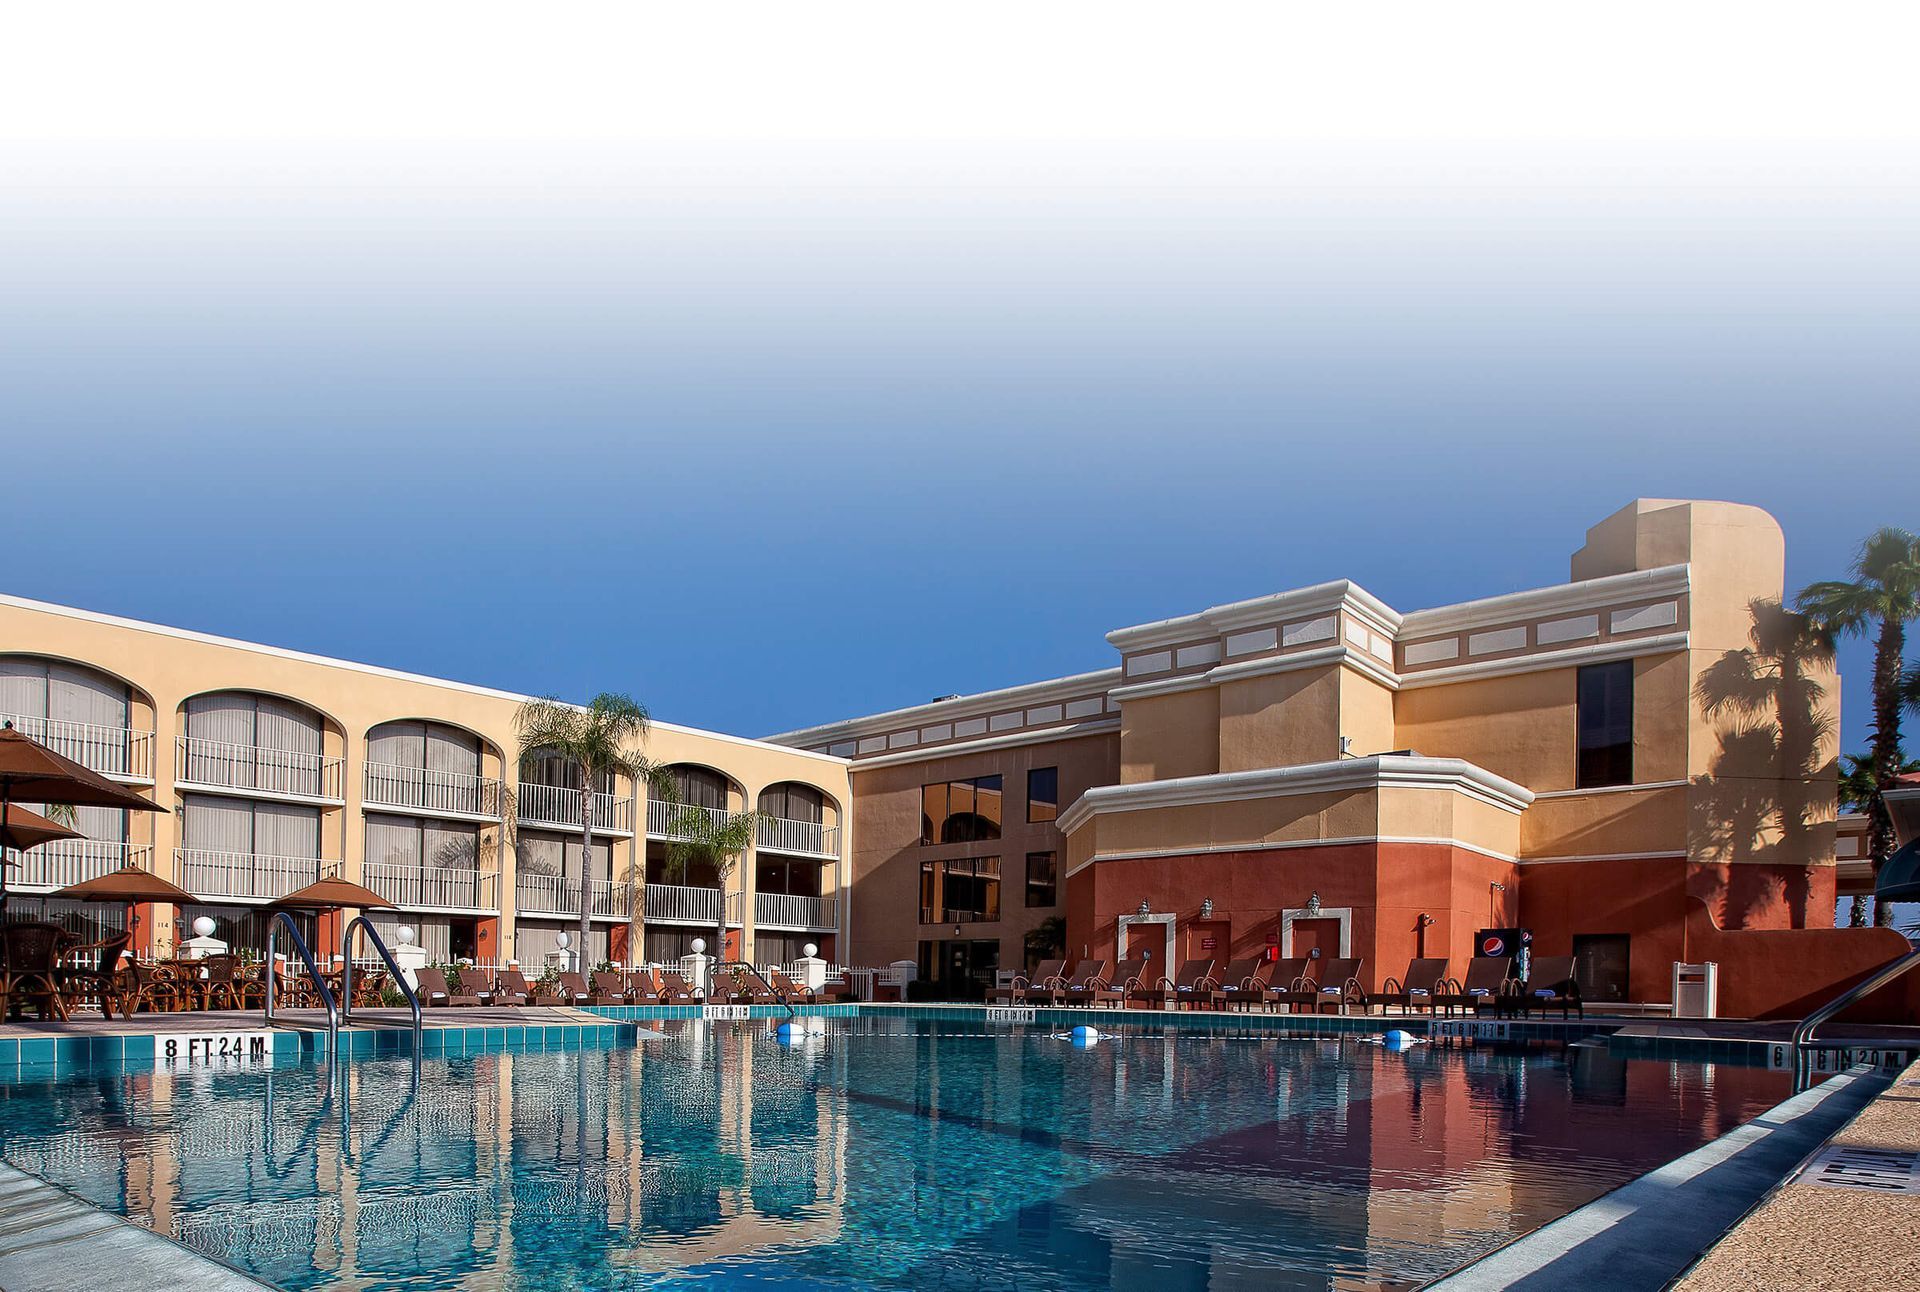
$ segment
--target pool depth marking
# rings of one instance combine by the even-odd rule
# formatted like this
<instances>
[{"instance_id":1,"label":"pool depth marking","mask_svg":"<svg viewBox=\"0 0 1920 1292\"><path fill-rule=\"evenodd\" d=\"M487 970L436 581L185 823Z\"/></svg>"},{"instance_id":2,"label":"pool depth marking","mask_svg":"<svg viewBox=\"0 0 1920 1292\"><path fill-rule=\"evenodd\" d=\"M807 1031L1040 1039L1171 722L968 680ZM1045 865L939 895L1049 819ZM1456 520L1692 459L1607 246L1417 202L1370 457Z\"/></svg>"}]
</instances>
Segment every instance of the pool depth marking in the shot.
<instances>
[{"instance_id":1,"label":"pool depth marking","mask_svg":"<svg viewBox=\"0 0 1920 1292\"><path fill-rule=\"evenodd\" d=\"M162 1033L154 1035L154 1054L156 1068L169 1069L205 1065L268 1067L273 1066L275 1033L267 1030L209 1033Z\"/></svg>"}]
</instances>

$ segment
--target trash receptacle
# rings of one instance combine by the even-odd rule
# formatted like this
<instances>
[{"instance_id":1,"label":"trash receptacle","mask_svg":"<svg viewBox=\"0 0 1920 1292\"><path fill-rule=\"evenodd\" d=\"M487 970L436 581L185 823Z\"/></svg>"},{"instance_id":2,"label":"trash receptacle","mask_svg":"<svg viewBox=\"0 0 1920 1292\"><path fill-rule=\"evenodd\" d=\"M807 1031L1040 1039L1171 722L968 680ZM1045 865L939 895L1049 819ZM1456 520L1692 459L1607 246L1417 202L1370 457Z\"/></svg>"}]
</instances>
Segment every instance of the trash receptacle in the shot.
<instances>
[{"instance_id":1,"label":"trash receptacle","mask_svg":"<svg viewBox=\"0 0 1920 1292\"><path fill-rule=\"evenodd\" d=\"M1673 968L1672 997L1674 1018L1717 1018L1717 962L1707 962L1693 964L1675 962Z\"/></svg>"}]
</instances>

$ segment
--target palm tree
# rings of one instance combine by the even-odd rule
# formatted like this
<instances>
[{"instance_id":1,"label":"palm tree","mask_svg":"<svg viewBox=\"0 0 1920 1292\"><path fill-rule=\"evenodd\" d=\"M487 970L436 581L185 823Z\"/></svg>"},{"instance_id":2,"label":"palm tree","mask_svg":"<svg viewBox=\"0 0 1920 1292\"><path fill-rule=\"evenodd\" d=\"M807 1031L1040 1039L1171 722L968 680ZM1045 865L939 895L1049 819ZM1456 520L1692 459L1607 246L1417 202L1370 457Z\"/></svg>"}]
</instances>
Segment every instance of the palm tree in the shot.
<instances>
[{"instance_id":1,"label":"palm tree","mask_svg":"<svg viewBox=\"0 0 1920 1292\"><path fill-rule=\"evenodd\" d=\"M652 780L657 771L640 748L650 734L650 715L641 703L623 694L600 693L585 708L548 698L526 701L516 716L520 761L524 771L537 754L555 758L569 766L580 796L582 855L579 926L574 968L583 964L591 930L593 833L595 822L596 790L608 777L621 776L640 783Z\"/></svg>"},{"instance_id":2,"label":"palm tree","mask_svg":"<svg viewBox=\"0 0 1920 1292\"><path fill-rule=\"evenodd\" d=\"M725 894L730 875L746 850L754 841L762 814L753 810L736 813L717 813L681 803L672 780L656 775L654 790L670 804L666 861L668 872L683 881L691 867L703 866L712 868L715 886L722 892L714 953L716 965L725 960L726 934Z\"/></svg>"},{"instance_id":3,"label":"palm tree","mask_svg":"<svg viewBox=\"0 0 1920 1292\"><path fill-rule=\"evenodd\" d=\"M1920 618L1920 537L1899 528L1884 528L1868 536L1853 565L1854 581L1822 581L1808 586L1798 596L1798 607L1818 620L1834 635L1863 635L1877 625L1872 692L1871 757L1874 787L1868 804L1869 854L1876 879L1894 844L1894 831L1880 791L1894 778L1901 762L1901 694L1906 624ZM1889 905L1876 903L1875 925L1892 927L1892 913Z\"/></svg>"}]
</instances>

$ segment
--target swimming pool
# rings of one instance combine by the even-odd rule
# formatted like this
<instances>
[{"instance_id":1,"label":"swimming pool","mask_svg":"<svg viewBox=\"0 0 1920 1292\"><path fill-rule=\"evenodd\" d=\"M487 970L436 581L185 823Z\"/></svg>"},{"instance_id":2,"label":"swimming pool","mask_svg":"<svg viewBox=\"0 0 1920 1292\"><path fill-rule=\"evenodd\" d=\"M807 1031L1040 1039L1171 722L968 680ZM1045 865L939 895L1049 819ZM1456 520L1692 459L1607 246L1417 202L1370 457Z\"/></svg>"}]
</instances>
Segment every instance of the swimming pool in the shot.
<instances>
[{"instance_id":1,"label":"swimming pool","mask_svg":"<svg viewBox=\"0 0 1920 1292\"><path fill-rule=\"evenodd\" d=\"M267 1069L163 1071L150 1064L61 1070L25 1068L1 1090L0 1155L103 1206L286 1288L609 1288L706 1285L793 1288L1005 1288L1408 1287L1436 1277L1749 1119L1788 1094L1786 1075L1753 1068L1615 1059L1601 1046L1529 1051L1419 1045L1398 1053L1359 1037L1286 1038L1268 1032L1131 1030L1079 1049L1052 1031L890 1013L809 1020L816 1034L784 1045L769 1022L658 1022L663 1037L627 1045L425 1059L371 1058L343 1064L332 1092L312 1061Z\"/></svg>"}]
</instances>

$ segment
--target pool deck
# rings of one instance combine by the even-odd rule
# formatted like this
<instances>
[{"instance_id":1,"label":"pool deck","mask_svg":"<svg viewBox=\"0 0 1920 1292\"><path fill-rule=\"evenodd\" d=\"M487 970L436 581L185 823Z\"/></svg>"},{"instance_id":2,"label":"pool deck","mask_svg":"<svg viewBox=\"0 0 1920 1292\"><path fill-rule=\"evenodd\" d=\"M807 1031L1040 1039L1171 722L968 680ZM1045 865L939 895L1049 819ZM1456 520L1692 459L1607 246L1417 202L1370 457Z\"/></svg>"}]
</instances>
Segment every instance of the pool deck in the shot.
<instances>
[{"instance_id":1,"label":"pool deck","mask_svg":"<svg viewBox=\"0 0 1920 1292\"><path fill-rule=\"evenodd\" d=\"M1694 1266L1676 1286L1684 1292L1729 1292L1767 1286L1806 1288L1920 1288L1920 1063L1916 1063L1803 1162Z\"/></svg>"},{"instance_id":2,"label":"pool deck","mask_svg":"<svg viewBox=\"0 0 1920 1292\"><path fill-rule=\"evenodd\" d=\"M132 1018L106 1019L92 1014L64 1021L11 1020L0 1024L0 1039L84 1036L115 1036L200 1033L258 1029L266 1026L258 1011L222 1010L140 1014ZM423 1030L473 1027L606 1025L608 1019L568 1007L466 1007L425 1010L422 1014ZM411 1012L405 1009L369 1008L352 1012L347 1030L411 1030ZM293 1030L325 1032L325 1011L315 1009L283 1009L276 1013L276 1023Z\"/></svg>"}]
</instances>

